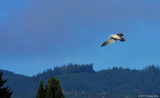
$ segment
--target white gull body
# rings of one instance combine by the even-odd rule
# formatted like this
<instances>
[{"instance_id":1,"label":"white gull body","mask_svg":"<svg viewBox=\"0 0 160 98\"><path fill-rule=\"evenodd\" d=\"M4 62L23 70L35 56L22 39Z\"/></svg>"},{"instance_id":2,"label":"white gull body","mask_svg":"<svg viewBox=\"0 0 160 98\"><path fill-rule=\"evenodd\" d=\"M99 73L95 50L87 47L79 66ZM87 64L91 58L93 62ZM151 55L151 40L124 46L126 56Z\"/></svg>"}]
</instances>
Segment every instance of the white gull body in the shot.
<instances>
[{"instance_id":1,"label":"white gull body","mask_svg":"<svg viewBox=\"0 0 160 98\"><path fill-rule=\"evenodd\" d=\"M116 41L116 40L125 41L125 38L122 38L123 34L121 34L117 33L119 34L109 35L112 37L110 38L106 41L103 43L101 47L106 46Z\"/></svg>"}]
</instances>

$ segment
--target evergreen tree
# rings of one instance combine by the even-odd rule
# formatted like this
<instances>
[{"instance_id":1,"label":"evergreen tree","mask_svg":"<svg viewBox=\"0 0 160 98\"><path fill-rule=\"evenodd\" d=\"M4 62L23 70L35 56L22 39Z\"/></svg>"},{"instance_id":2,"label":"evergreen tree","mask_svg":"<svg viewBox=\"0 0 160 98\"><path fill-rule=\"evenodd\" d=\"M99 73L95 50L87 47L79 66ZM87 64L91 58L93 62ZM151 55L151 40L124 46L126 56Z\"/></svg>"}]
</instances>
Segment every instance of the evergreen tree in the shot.
<instances>
[{"instance_id":1,"label":"evergreen tree","mask_svg":"<svg viewBox=\"0 0 160 98\"><path fill-rule=\"evenodd\" d=\"M2 88L3 85L4 87L4 85L7 81L8 80L3 80L2 77L2 72L0 72L0 98L11 98L13 91L10 91L12 90L8 88L10 87L6 87Z\"/></svg>"},{"instance_id":2,"label":"evergreen tree","mask_svg":"<svg viewBox=\"0 0 160 98\"><path fill-rule=\"evenodd\" d=\"M45 98L64 98L64 95L63 94L58 80L53 77L52 77L48 80L48 84L46 90L47 88L46 93L46 94Z\"/></svg>"},{"instance_id":3,"label":"evergreen tree","mask_svg":"<svg viewBox=\"0 0 160 98\"><path fill-rule=\"evenodd\" d=\"M45 98L45 91L43 85L43 81L41 79L40 83L37 94L36 98Z\"/></svg>"}]
</instances>

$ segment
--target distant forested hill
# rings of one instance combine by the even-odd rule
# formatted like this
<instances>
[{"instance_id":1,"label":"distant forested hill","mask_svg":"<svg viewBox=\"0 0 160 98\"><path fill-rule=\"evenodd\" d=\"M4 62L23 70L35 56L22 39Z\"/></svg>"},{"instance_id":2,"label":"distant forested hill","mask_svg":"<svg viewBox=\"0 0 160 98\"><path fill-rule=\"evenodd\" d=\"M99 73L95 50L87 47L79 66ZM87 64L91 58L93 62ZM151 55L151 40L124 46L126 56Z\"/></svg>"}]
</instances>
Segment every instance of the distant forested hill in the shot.
<instances>
[{"instance_id":1,"label":"distant forested hill","mask_svg":"<svg viewBox=\"0 0 160 98\"><path fill-rule=\"evenodd\" d=\"M50 69L44 72L32 77L28 77L23 75L19 75L8 71L0 70L1 71L3 72L3 78L8 79L7 84L10 88L12 88L14 92L13 94L13 98L35 98L36 94L39 84L40 80L43 80L45 85L46 84L48 79L52 76L54 76L59 80L64 93L66 98L102 98L102 97L106 98L110 97L110 98L125 97L134 98L138 96L139 95L156 95L160 94L160 70L159 68L154 66L155 65L149 66L147 67L142 70L135 70L120 68L115 67L111 69L103 70L97 72L93 70L93 65L91 64L82 65L74 64L71 64L60 67L55 67L54 70Z\"/></svg>"}]
</instances>

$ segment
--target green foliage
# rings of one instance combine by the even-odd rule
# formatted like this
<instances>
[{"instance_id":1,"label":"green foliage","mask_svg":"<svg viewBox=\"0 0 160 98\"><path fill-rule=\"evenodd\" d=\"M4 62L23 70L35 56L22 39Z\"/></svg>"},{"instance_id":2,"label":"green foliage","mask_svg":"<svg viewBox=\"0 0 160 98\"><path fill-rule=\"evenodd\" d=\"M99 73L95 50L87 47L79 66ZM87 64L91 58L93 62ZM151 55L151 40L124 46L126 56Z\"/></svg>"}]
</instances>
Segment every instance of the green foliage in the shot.
<instances>
[{"instance_id":1,"label":"green foliage","mask_svg":"<svg viewBox=\"0 0 160 98\"><path fill-rule=\"evenodd\" d=\"M9 87L3 87L6 82L7 82L7 80L3 80L2 77L2 72L0 72L0 98L11 98L13 91L12 92L10 88L9 90Z\"/></svg>"},{"instance_id":2,"label":"green foliage","mask_svg":"<svg viewBox=\"0 0 160 98\"><path fill-rule=\"evenodd\" d=\"M125 98L123 97L135 98L139 95L145 94L152 95L156 95L160 94L160 71L159 67L155 67L154 65L150 66L147 67L141 70L125 69L121 67L119 68L115 67L111 69L107 69L103 70L97 72L93 70L93 66L92 64L82 65L74 64L71 64L60 67L55 67L55 69L54 70L50 69L44 72L32 77L21 76L13 74L9 75L11 76L7 76L9 80L7 85L8 85L14 89L14 92L13 97L16 98L34 98L36 97L36 93L39 85L39 82L42 78L44 85L48 88L50 88L48 79L53 76L59 80L64 94L66 98L103 98L101 97L108 98ZM47 91L45 88L45 92L47 92ZM53 91L48 91L48 92L52 92ZM4 76L6 75L5 73Z\"/></svg>"},{"instance_id":3,"label":"green foliage","mask_svg":"<svg viewBox=\"0 0 160 98\"><path fill-rule=\"evenodd\" d=\"M43 82L41 79L37 94L36 98L64 98L64 96L62 92L62 90L60 86L59 81L52 76L48 81L48 84L46 84L46 89L43 88Z\"/></svg>"},{"instance_id":4,"label":"green foliage","mask_svg":"<svg viewBox=\"0 0 160 98\"><path fill-rule=\"evenodd\" d=\"M64 94L63 96L62 91L58 80L57 80L53 77L52 77L48 80L47 89L46 87L47 91L46 89L46 94L45 98L64 98Z\"/></svg>"},{"instance_id":5,"label":"green foliage","mask_svg":"<svg viewBox=\"0 0 160 98\"><path fill-rule=\"evenodd\" d=\"M43 81L41 79L40 83L37 94L36 98L45 98L45 91L43 85Z\"/></svg>"}]
</instances>

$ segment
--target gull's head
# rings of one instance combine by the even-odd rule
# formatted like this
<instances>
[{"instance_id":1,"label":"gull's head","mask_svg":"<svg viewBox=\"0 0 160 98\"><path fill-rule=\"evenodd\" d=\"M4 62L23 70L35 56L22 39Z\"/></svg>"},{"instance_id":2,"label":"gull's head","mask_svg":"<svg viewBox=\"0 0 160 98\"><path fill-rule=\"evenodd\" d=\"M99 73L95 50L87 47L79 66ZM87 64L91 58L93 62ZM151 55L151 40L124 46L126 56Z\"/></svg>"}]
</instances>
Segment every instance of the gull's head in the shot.
<instances>
[{"instance_id":1,"label":"gull's head","mask_svg":"<svg viewBox=\"0 0 160 98\"><path fill-rule=\"evenodd\" d=\"M113 35L109 35L112 37L113 37Z\"/></svg>"}]
</instances>

